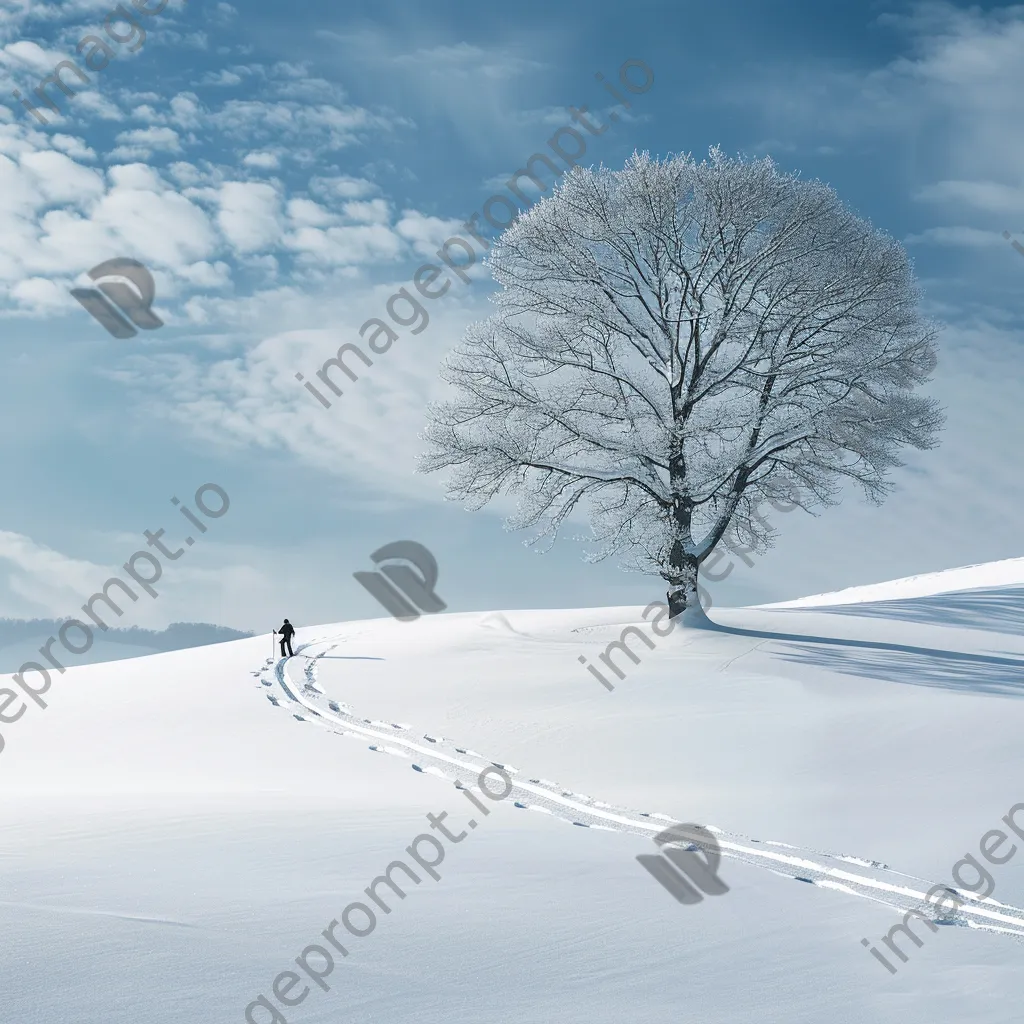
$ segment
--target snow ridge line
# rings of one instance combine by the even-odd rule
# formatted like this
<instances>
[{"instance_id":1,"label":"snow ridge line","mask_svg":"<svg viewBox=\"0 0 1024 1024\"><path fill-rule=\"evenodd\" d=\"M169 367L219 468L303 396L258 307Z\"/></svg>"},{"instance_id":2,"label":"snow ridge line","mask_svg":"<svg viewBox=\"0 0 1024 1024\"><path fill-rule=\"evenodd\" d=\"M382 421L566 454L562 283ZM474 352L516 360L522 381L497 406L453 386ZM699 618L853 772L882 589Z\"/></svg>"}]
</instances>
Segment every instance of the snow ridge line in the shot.
<instances>
[{"instance_id":1,"label":"snow ridge line","mask_svg":"<svg viewBox=\"0 0 1024 1024\"><path fill-rule=\"evenodd\" d=\"M925 892L846 870L819 864L803 855L873 867L933 887L927 879L899 872L882 863L846 855L803 849L786 843L757 840L707 824L718 839L722 855L787 878L871 900L903 912L929 905ZM317 705L301 691L308 688L319 697L324 695L316 686L317 662L348 637L338 634L301 645L294 656L309 658L302 689L285 672L289 658L278 660L274 666L275 679L287 697L307 710L328 730L395 744L454 770L456 787L475 789L473 784L484 767L404 738L397 727L358 719L333 701L330 712ZM519 770L505 763L490 760L468 748L456 747L456 751L498 766L510 774L514 788L541 798L539 806L514 800L514 807L545 812L577 826L639 834L658 832L675 819L665 814L653 814L620 808L568 790L549 780L534 779L524 783L514 777ZM1024 939L1024 910L948 886L965 900L964 905L940 918L934 918L938 923L1002 933ZM410 767L421 773L434 774L453 782L450 775L438 768L413 763ZM577 812L582 821L557 814L543 803L551 803ZM792 850L793 854L776 853L744 845L748 843L764 844ZM372 745L374 751L406 756L390 746ZM320 653L312 657L302 652L321 644L327 644ZM797 874L778 869L783 865L800 870ZM541 782L558 790L558 794L540 786ZM987 921L1004 923L1012 928L1001 928ZM627 815L653 819L650 823ZM471 776L468 784L461 779L463 775Z\"/></svg>"}]
</instances>

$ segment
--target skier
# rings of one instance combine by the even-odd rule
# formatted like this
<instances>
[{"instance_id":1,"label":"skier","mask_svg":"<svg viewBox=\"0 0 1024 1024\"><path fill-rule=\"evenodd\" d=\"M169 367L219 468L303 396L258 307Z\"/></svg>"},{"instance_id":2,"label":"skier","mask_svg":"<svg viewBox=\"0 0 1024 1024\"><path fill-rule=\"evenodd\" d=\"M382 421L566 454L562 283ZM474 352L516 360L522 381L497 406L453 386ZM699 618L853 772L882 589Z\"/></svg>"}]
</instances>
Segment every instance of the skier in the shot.
<instances>
[{"instance_id":1,"label":"skier","mask_svg":"<svg viewBox=\"0 0 1024 1024\"><path fill-rule=\"evenodd\" d=\"M278 632L281 636L280 645L282 658L286 657L286 644L287 646L287 656L294 656L291 639L295 632L293 627L286 617L282 626Z\"/></svg>"}]
</instances>

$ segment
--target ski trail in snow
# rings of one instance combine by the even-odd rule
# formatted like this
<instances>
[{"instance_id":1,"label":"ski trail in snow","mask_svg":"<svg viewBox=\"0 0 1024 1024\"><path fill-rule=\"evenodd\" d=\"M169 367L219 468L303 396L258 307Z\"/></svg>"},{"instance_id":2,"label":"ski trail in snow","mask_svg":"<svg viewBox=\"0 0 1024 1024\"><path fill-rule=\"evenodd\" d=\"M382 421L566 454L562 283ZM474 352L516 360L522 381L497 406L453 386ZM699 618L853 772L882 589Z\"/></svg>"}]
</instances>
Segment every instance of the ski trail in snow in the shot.
<instances>
[{"instance_id":1,"label":"ski trail in snow","mask_svg":"<svg viewBox=\"0 0 1024 1024\"><path fill-rule=\"evenodd\" d=\"M457 787L479 791L478 774L491 765L505 770L512 782L513 807L540 812L573 825L650 837L678 819L662 812L645 812L606 803L543 778L522 778L519 769L431 733L416 735L409 725L362 718L346 703L327 699L317 683L318 661L356 634L337 634L299 646L294 659L268 660L259 673L261 686L278 685L288 703L300 705L307 714L292 713L300 721L313 722L337 734L370 740L369 750L410 759L413 770L452 781ZM880 861L750 837L708 824L704 825L718 840L722 856L807 884L880 903L901 912L925 910L934 924L986 930L1024 939L1024 909L1001 903L942 882L943 887L963 900L964 906L942 914L925 897L936 882L901 872ZM306 658L301 684L288 677L287 665ZM322 651L312 656L303 652L322 645ZM265 677L273 665L273 681Z\"/></svg>"}]
</instances>

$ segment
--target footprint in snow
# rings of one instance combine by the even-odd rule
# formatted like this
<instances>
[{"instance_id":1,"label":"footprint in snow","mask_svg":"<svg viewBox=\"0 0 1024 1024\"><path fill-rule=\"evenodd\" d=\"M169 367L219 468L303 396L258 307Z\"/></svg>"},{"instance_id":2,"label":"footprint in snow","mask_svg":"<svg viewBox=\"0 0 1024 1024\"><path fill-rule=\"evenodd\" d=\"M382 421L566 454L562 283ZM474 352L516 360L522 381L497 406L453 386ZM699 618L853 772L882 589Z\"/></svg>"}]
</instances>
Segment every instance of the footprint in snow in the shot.
<instances>
[{"instance_id":1,"label":"footprint in snow","mask_svg":"<svg viewBox=\"0 0 1024 1024\"><path fill-rule=\"evenodd\" d=\"M839 856L837 859L860 866L886 870L892 870L889 866L881 862L859 858L851 856ZM786 844L778 844L774 843L771 845L788 845Z\"/></svg>"}]
</instances>

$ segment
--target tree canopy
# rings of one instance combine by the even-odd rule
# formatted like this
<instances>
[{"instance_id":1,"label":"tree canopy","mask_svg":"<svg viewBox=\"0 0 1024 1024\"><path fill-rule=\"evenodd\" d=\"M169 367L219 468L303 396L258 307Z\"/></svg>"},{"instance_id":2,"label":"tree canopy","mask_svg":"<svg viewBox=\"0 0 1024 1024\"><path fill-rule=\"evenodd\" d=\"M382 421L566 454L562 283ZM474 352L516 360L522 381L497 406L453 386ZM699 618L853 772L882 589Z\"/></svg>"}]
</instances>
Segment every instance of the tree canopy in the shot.
<instances>
[{"instance_id":1,"label":"tree canopy","mask_svg":"<svg viewBox=\"0 0 1024 1024\"><path fill-rule=\"evenodd\" d=\"M901 244L846 208L832 187L782 171L771 159L743 160L713 148L705 161L682 155L659 160L635 153L621 170L574 168L552 194L521 215L496 241L486 262L499 286L494 315L472 325L441 371L456 396L430 408L422 471L449 469L448 495L478 509L500 493L516 494L519 506L506 525L552 539L574 512L588 516L596 559L619 553L625 567L665 578L672 614L700 613L696 572L734 522L761 548L772 542L772 531L755 512L764 501L789 499L796 488L807 511L835 503L844 484L852 482L874 503L884 500L903 448L934 448L943 417L936 400L915 393L935 369L937 325L925 318L909 259Z\"/></svg>"}]
</instances>

